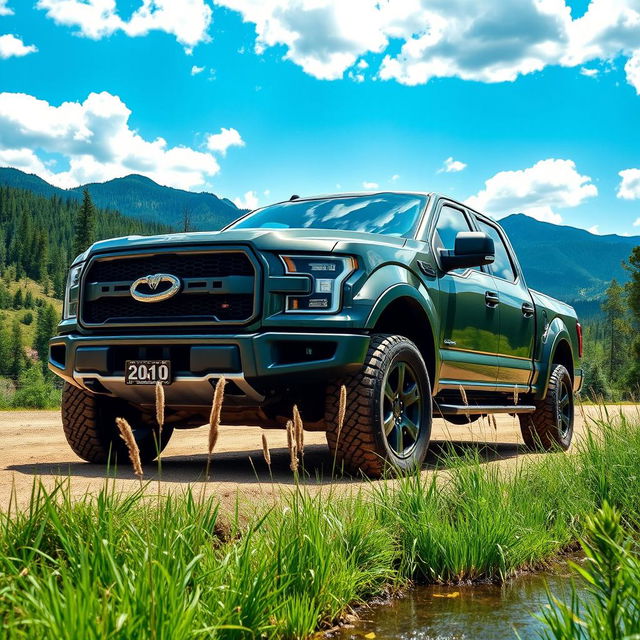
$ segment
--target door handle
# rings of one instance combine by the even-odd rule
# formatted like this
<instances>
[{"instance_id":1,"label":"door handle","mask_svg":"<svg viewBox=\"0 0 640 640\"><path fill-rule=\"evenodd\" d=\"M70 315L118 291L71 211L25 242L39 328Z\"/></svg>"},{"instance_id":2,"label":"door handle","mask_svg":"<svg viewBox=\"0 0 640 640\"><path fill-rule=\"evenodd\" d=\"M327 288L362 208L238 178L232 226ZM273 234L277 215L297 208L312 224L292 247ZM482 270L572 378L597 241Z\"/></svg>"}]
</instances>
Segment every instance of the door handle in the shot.
<instances>
[{"instance_id":1,"label":"door handle","mask_svg":"<svg viewBox=\"0 0 640 640\"><path fill-rule=\"evenodd\" d=\"M522 305L521 309L524 317L529 318L534 316L535 310L534 305L528 302L524 302Z\"/></svg>"},{"instance_id":2,"label":"door handle","mask_svg":"<svg viewBox=\"0 0 640 640\"><path fill-rule=\"evenodd\" d=\"M486 306L490 308L496 308L500 301L499 296L496 292L489 291L485 291L485 300Z\"/></svg>"}]
</instances>

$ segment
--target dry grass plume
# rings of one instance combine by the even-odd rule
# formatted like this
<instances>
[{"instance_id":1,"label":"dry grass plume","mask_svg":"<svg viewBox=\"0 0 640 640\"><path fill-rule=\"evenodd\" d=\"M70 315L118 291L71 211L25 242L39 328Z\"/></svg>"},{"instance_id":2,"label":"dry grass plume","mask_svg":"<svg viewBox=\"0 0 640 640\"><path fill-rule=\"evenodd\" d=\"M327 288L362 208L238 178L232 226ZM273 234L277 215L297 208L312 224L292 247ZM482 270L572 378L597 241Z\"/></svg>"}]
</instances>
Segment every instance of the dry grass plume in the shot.
<instances>
[{"instance_id":1,"label":"dry grass plume","mask_svg":"<svg viewBox=\"0 0 640 640\"><path fill-rule=\"evenodd\" d=\"M299 466L297 444L294 431L294 426L292 421L288 420L286 424L287 438L287 443L290 455L290 468L295 474L298 470Z\"/></svg>"},{"instance_id":2,"label":"dry grass plume","mask_svg":"<svg viewBox=\"0 0 640 640\"><path fill-rule=\"evenodd\" d=\"M266 463L270 468L271 464L271 458L267 440L266 436L263 432L262 437L262 445L263 455Z\"/></svg>"},{"instance_id":3,"label":"dry grass plume","mask_svg":"<svg viewBox=\"0 0 640 640\"><path fill-rule=\"evenodd\" d=\"M217 383L214 392L212 407L210 416L209 427L208 450L209 456L211 456L217 442L219 431L221 411L224 397L224 388L226 384L225 378L221 377Z\"/></svg>"},{"instance_id":4,"label":"dry grass plume","mask_svg":"<svg viewBox=\"0 0 640 640\"><path fill-rule=\"evenodd\" d=\"M304 455L304 431L303 422L297 406L298 405L294 405L293 410L293 426L294 436L296 444L297 450L300 455Z\"/></svg>"},{"instance_id":5,"label":"dry grass plume","mask_svg":"<svg viewBox=\"0 0 640 640\"><path fill-rule=\"evenodd\" d=\"M143 476L143 472L140 455L140 452L131 427L125 418L116 418L116 424L120 433L120 436L125 443L128 450L130 461L131 461L134 473L140 478Z\"/></svg>"},{"instance_id":6,"label":"dry grass plume","mask_svg":"<svg viewBox=\"0 0 640 640\"><path fill-rule=\"evenodd\" d=\"M155 400L156 420L158 424L161 433L164 424L165 412L165 401L164 386L160 382L156 382L155 391Z\"/></svg>"}]
</instances>

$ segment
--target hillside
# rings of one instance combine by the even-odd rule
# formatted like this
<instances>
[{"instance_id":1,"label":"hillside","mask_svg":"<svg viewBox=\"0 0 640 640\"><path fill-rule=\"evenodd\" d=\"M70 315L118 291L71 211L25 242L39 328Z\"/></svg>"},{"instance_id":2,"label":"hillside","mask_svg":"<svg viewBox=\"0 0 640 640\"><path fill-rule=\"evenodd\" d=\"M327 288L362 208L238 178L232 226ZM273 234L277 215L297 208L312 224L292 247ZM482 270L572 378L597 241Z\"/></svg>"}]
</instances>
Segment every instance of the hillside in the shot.
<instances>
[{"instance_id":1,"label":"hillside","mask_svg":"<svg viewBox=\"0 0 640 640\"><path fill-rule=\"evenodd\" d=\"M37 325L35 318L37 311L35 307L29 308L23 306L21 309L8 308L0 309L0 319L9 328L15 319L20 320L24 344L31 346L34 340ZM60 317L62 313L62 302L60 299L53 297L51 291L45 293L45 288L40 284L28 278L23 278L18 282L3 283L11 296L13 296L19 288L24 294L30 292L34 300L40 299L54 307ZM28 322L28 315L33 317L32 321Z\"/></svg>"},{"instance_id":2,"label":"hillside","mask_svg":"<svg viewBox=\"0 0 640 640\"><path fill-rule=\"evenodd\" d=\"M198 193L162 186L144 176L134 174L102 183L92 183L67 190L56 187L35 175L26 173L13 168L0 168L0 184L28 190L36 194L48 197L55 196L65 199L81 200L83 188L88 189L96 206L103 209L115 210L126 216L142 220L166 224L177 230L183 230L183 221L186 213L190 221L191 228L206 230L218 229L238 217L244 211L237 208L230 200L205 192Z\"/></svg>"},{"instance_id":3,"label":"hillside","mask_svg":"<svg viewBox=\"0 0 640 640\"><path fill-rule=\"evenodd\" d=\"M62 199L57 196L45 197L26 190L0 185L0 270L9 282L27 277L42 284L48 282L58 298L62 296L68 265L75 255L73 249L76 222L80 212L80 203L67 198ZM152 223L124 216L117 212L97 208L95 220L95 239L100 239L137 234L146 235L169 232L168 226L157 223Z\"/></svg>"},{"instance_id":4,"label":"hillside","mask_svg":"<svg viewBox=\"0 0 640 640\"><path fill-rule=\"evenodd\" d=\"M523 214L514 214L500 220L512 243L523 268L528 286L569 302L595 300L602 297L611 279L615 278L626 283L627 275L622 266L622 261L627 259L633 247L640 244L640 236L594 235L583 229L541 222Z\"/></svg>"}]
</instances>

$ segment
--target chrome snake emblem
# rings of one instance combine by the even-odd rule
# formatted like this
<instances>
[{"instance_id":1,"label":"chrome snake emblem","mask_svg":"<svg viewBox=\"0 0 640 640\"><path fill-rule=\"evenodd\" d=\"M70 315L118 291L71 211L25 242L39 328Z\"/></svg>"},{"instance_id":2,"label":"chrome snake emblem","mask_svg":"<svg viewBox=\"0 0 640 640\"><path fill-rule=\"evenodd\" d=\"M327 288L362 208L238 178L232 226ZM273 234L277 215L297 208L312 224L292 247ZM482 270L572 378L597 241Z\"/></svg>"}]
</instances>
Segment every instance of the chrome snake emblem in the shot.
<instances>
[{"instance_id":1,"label":"chrome snake emblem","mask_svg":"<svg viewBox=\"0 0 640 640\"><path fill-rule=\"evenodd\" d=\"M181 285L180 279L174 275L161 273L145 276L137 279L130 287L130 293L133 298L138 301L151 303L164 301L174 296L179 292ZM159 292L154 292L162 282L168 282L171 286L166 290ZM137 291L138 286L147 284L153 293L144 293Z\"/></svg>"}]
</instances>

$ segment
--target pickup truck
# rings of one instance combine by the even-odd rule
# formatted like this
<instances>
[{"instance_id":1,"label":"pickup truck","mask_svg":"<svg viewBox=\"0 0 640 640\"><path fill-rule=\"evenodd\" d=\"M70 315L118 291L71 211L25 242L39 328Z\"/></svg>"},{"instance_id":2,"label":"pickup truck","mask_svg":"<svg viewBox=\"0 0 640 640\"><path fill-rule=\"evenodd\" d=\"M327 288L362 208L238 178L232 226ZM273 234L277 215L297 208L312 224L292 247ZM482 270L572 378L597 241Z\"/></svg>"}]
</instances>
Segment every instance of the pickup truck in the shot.
<instances>
[{"instance_id":1,"label":"pickup truck","mask_svg":"<svg viewBox=\"0 0 640 640\"><path fill-rule=\"evenodd\" d=\"M582 334L572 307L529 288L507 236L496 221L448 197L433 193L381 192L298 197L250 212L220 231L125 237L97 242L74 260L70 270L59 333L50 343L49 367L64 380L62 415L64 431L73 451L88 462L103 463L123 451L113 420L121 415L131 422L144 461L154 460L176 428L192 428L207 423L215 383L223 375L227 381L222 423L282 428L297 404L307 429L325 431L330 451L346 471L374 476L420 467L428 450L434 416L462 426L491 414L517 414L526 446L536 450L567 450L573 437L574 395L581 387ZM160 432L155 419L155 384L165 384L165 425ZM344 422L338 425L339 398L343 384L348 392Z\"/></svg>"}]
</instances>

